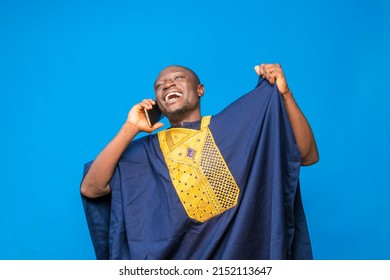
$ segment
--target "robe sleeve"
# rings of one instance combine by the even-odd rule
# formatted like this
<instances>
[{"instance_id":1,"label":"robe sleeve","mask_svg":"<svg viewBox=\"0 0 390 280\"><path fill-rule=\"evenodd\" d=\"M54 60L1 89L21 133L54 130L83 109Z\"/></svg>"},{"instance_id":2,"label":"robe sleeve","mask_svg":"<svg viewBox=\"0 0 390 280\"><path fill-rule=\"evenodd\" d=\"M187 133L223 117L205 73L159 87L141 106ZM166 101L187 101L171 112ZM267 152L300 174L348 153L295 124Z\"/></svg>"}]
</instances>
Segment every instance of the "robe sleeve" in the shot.
<instances>
[{"instance_id":1,"label":"robe sleeve","mask_svg":"<svg viewBox=\"0 0 390 280\"><path fill-rule=\"evenodd\" d=\"M301 157L285 107L280 93L275 85L270 85L267 80L260 77L256 88L241 97L212 118L210 128L217 144L239 186L242 190L241 199L240 213L244 219L250 215L254 216L258 211L258 215L264 217L264 223L270 230L262 234L269 235L268 242L272 248L269 259L291 258L306 259L312 258L310 241L301 199L299 180ZM262 232L264 227L259 227L258 231ZM255 208L252 201L256 201Z\"/></svg>"},{"instance_id":2,"label":"robe sleeve","mask_svg":"<svg viewBox=\"0 0 390 280\"><path fill-rule=\"evenodd\" d=\"M97 260L102 260L109 259L109 233L110 223L111 201L111 194L109 194L104 196L97 198L92 199L81 195L82 201L87 222L92 241L96 256ZM84 178L90 167L93 162L88 162L90 163L85 164L83 178Z\"/></svg>"}]
</instances>

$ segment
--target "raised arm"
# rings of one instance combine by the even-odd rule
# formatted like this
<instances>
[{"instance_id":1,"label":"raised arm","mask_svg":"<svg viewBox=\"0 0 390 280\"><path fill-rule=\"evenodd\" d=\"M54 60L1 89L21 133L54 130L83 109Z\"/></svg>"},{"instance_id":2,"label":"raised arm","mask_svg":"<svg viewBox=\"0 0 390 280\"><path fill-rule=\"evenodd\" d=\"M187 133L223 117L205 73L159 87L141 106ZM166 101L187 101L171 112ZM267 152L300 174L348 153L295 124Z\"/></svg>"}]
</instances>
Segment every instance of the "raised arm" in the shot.
<instances>
[{"instance_id":1,"label":"raised arm","mask_svg":"<svg viewBox=\"0 0 390 280\"><path fill-rule=\"evenodd\" d=\"M263 64L254 67L257 74L262 76L268 80L270 84L276 84L282 96L293 131L297 144L301 154L301 165L310 165L316 163L319 159L318 151L311 128L307 120L298 106L289 88L281 66L278 64Z\"/></svg>"},{"instance_id":2,"label":"raised arm","mask_svg":"<svg viewBox=\"0 0 390 280\"><path fill-rule=\"evenodd\" d=\"M138 133L142 131L150 133L163 126L163 123L157 123L153 126L149 128L144 112L144 108L151 109L156 103L151 99L144 99L141 103L134 105L128 114L128 118L117 134L99 154L93 162L89 170L85 176L81 184L81 192L85 197L94 198L106 195L110 192L109 182L113 174L118 161L127 147Z\"/></svg>"}]
</instances>

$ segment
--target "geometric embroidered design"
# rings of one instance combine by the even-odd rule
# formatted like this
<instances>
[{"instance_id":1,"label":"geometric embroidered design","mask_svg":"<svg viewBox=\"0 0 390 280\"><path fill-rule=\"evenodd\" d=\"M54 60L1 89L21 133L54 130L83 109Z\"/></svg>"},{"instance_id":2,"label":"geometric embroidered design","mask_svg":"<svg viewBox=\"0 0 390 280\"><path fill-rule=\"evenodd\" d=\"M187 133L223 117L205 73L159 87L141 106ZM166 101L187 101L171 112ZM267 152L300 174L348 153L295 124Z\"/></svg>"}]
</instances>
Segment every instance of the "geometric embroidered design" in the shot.
<instances>
[{"instance_id":1,"label":"geometric embroidered design","mask_svg":"<svg viewBox=\"0 0 390 280\"><path fill-rule=\"evenodd\" d=\"M212 139L211 134L208 134L202 151L202 155L200 159L200 165L212 188L215 194L223 209L229 209L237 203L238 194L239 190L237 186L233 177L227 168L225 163L222 157L214 144Z\"/></svg>"},{"instance_id":2,"label":"geometric embroidered design","mask_svg":"<svg viewBox=\"0 0 390 280\"><path fill-rule=\"evenodd\" d=\"M187 214L191 218L198 221L203 222L235 206L238 200L239 189L222 156L216 145L208 126L211 117L203 117L200 131L183 128L174 128L162 131L158 133L159 142L166 164L168 168L172 183Z\"/></svg>"}]
</instances>

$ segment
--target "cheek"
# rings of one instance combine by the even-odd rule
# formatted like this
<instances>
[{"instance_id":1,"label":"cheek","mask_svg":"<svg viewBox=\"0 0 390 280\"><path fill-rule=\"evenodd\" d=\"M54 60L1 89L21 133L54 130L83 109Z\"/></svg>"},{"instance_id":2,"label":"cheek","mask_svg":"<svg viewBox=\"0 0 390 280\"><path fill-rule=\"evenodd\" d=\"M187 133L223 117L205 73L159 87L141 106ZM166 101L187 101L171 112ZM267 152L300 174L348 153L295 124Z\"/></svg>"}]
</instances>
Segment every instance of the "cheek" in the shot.
<instances>
[{"instance_id":1,"label":"cheek","mask_svg":"<svg viewBox=\"0 0 390 280\"><path fill-rule=\"evenodd\" d=\"M156 92L155 95L155 100L158 104L162 105L163 101L163 97L161 93Z\"/></svg>"},{"instance_id":2,"label":"cheek","mask_svg":"<svg viewBox=\"0 0 390 280\"><path fill-rule=\"evenodd\" d=\"M163 105L158 101L156 100L157 105L161 111L162 108L163 110Z\"/></svg>"},{"instance_id":3,"label":"cheek","mask_svg":"<svg viewBox=\"0 0 390 280\"><path fill-rule=\"evenodd\" d=\"M158 102L157 103L160 109L163 113L166 112L167 108L165 105L165 104Z\"/></svg>"}]
</instances>

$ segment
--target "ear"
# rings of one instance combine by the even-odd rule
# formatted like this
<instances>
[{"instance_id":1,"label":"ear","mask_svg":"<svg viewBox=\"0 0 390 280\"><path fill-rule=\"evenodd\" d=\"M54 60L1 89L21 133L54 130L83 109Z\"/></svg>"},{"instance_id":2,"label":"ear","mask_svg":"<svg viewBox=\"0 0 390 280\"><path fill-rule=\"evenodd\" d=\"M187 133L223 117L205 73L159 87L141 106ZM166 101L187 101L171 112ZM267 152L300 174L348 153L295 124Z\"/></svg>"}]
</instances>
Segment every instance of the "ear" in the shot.
<instances>
[{"instance_id":1,"label":"ear","mask_svg":"<svg viewBox=\"0 0 390 280\"><path fill-rule=\"evenodd\" d=\"M202 97L204 94L204 85L203 84L199 84L197 89L198 95L198 97Z\"/></svg>"}]
</instances>

